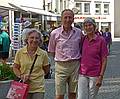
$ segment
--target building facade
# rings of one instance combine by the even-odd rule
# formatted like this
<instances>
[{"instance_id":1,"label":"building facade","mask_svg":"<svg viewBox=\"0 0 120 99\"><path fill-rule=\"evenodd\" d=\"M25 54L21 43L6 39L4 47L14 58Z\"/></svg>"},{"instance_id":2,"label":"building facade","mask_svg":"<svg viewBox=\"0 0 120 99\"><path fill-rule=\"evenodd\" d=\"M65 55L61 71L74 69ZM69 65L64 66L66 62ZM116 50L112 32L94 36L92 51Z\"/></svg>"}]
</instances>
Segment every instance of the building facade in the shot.
<instances>
[{"instance_id":1,"label":"building facade","mask_svg":"<svg viewBox=\"0 0 120 99\"><path fill-rule=\"evenodd\" d=\"M115 38L120 38L120 11L118 10L120 6L119 3L120 5L120 0L114 0L114 12L115 10L114 15L115 15L114 18L114 28Z\"/></svg>"},{"instance_id":2,"label":"building facade","mask_svg":"<svg viewBox=\"0 0 120 99\"><path fill-rule=\"evenodd\" d=\"M48 7L52 9L50 10L58 14L60 14L62 10L63 10L67 8L72 9L74 11L75 15L74 19L74 23L80 24L82 29L82 24L84 19L87 17L91 17L95 19L97 26L98 29L104 31L105 31L105 28L109 28L109 30L112 34L112 39L113 39L118 36L120 35L118 32L119 30L119 25L118 25L120 21L118 23L117 19L116 22L115 20L117 27L114 27L114 9L115 11L114 7L114 1L118 1L119 2L119 0L50 0L51 2L51 7ZM115 2L115 5L116 3L119 7L119 5L120 4ZM116 17L118 13L119 14L117 11L116 13Z\"/></svg>"},{"instance_id":3,"label":"building facade","mask_svg":"<svg viewBox=\"0 0 120 99\"><path fill-rule=\"evenodd\" d=\"M103 31L104 33L105 29L105 28L109 28L109 30L112 34L112 38L114 39L115 38L114 27L114 1L112 0L74 0L74 6L73 10L75 11L75 16L74 21L75 23L79 23L81 26L82 27L83 20L87 17L91 17L95 19L96 23L98 29Z\"/></svg>"}]
</instances>

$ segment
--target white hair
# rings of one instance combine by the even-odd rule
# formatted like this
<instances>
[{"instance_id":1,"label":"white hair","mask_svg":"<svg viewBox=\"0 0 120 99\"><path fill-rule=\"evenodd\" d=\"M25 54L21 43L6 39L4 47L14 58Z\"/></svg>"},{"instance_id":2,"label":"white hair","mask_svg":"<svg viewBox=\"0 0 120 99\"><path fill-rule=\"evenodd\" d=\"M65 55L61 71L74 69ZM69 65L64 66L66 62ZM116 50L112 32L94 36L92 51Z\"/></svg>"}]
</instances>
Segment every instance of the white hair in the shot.
<instances>
[{"instance_id":1,"label":"white hair","mask_svg":"<svg viewBox=\"0 0 120 99\"><path fill-rule=\"evenodd\" d=\"M31 28L26 34L24 41L27 45L27 41L30 34L34 32L38 33L40 41L40 46L42 46L43 42L43 37L42 33L38 30L34 28Z\"/></svg>"}]
</instances>

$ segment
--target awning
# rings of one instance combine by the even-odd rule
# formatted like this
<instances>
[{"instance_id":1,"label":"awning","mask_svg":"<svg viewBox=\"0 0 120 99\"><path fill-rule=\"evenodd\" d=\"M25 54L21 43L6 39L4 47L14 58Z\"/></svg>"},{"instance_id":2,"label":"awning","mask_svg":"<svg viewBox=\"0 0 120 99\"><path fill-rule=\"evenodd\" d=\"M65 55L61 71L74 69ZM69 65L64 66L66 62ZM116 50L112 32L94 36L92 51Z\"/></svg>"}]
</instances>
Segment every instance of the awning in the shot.
<instances>
[{"instance_id":1,"label":"awning","mask_svg":"<svg viewBox=\"0 0 120 99\"><path fill-rule=\"evenodd\" d=\"M0 16L1 16L3 17L8 16L8 10L3 7L0 7Z\"/></svg>"},{"instance_id":2,"label":"awning","mask_svg":"<svg viewBox=\"0 0 120 99\"><path fill-rule=\"evenodd\" d=\"M25 10L23 11L35 13L43 15L55 17L59 16L60 18L60 15L55 14L42 9L31 7L21 5L9 3L10 5L20 10Z\"/></svg>"},{"instance_id":3,"label":"awning","mask_svg":"<svg viewBox=\"0 0 120 99\"><path fill-rule=\"evenodd\" d=\"M55 14L42 9L36 8L26 7L21 5L21 9L22 9L28 12L31 12L44 15L48 16L52 16L56 17L57 16L61 16L56 14Z\"/></svg>"},{"instance_id":4,"label":"awning","mask_svg":"<svg viewBox=\"0 0 120 99\"><path fill-rule=\"evenodd\" d=\"M0 7L11 8L15 8L13 7L10 5L9 6L8 0L2 0L0 3Z\"/></svg>"},{"instance_id":5,"label":"awning","mask_svg":"<svg viewBox=\"0 0 120 99\"><path fill-rule=\"evenodd\" d=\"M8 12L11 8L13 11L14 7L10 6L6 0L4 0L0 2L0 16L4 17L7 16L8 16Z\"/></svg>"}]
</instances>

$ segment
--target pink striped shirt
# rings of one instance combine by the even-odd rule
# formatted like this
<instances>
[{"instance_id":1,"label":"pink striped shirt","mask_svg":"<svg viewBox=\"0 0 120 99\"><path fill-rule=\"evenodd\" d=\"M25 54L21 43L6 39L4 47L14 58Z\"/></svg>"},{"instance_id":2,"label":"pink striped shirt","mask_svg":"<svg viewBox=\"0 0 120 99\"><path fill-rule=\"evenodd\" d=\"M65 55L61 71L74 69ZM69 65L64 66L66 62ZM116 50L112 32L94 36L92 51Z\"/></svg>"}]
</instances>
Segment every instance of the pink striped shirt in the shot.
<instances>
[{"instance_id":1,"label":"pink striped shirt","mask_svg":"<svg viewBox=\"0 0 120 99\"><path fill-rule=\"evenodd\" d=\"M51 52L55 52L55 61L66 61L80 59L81 55L80 54L80 42L82 33L80 29L73 27L72 26L72 30L68 33L67 33L63 30L63 26L60 27L52 31L50 37L48 48L48 51Z\"/></svg>"}]
</instances>

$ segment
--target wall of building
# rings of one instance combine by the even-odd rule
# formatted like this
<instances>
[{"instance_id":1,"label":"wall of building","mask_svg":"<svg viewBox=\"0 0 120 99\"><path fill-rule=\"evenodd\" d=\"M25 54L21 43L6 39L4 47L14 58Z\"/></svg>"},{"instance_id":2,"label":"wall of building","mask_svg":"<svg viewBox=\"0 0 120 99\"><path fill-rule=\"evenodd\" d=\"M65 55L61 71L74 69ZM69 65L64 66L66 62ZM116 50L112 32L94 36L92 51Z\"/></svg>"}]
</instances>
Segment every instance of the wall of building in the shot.
<instances>
[{"instance_id":1,"label":"wall of building","mask_svg":"<svg viewBox=\"0 0 120 99\"><path fill-rule=\"evenodd\" d=\"M114 34L115 32L115 37L118 38L119 37L120 39L120 13L119 8L120 4L120 0L113 0L115 1L114 4L115 7L114 8L115 13L113 14L115 15L114 20L115 20L114 25L115 31Z\"/></svg>"},{"instance_id":2,"label":"wall of building","mask_svg":"<svg viewBox=\"0 0 120 99\"><path fill-rule=\"evenodd\" d=\"M114 27L114 0L98 0L100 1L96 0L73 0L76 1L78 4L79 2L83 5L81 7L81 11L78 15L78 13L76 13L74 22L76 22L74 23L80 22L82 23L86 17L90 17L94 18L98 26L99 30L101 30L101 28L104 32L105 28L109 28L109 29L112 34L112 38L114 39L115 38ZM83 10L86 8L84 8L85 4L84 6L85 3L90 3L90 9L89 13L87 13ZM95 4L99 4L101 5L101 9L100 13L101 12L100 14L96 14L95 9L96 11ZM105 7L104 9L104 4L109 4L109 13L107 14L104 13ZM73 4L75 8L76 6L75 2L74 4ZM79 10L80 10L78 6L77 8Z\"/></svg>"},{"instance_id":3,"label":"wall of building","mask_svg":"<svg viewBox=\"0 0 120 99\"><path fill-rule=\"evenodd\" d=\"M119 29L120 20L119 15L120 17L120 11L118 11L119 6L120 2L120 0L52 0L52 9L54 10L56 8L57 13L61 14L61 11L65 9L66 8L72 9L76 7L76 2L91 2L90 9L90 14L88 15L82 14L80 15L76 14L75 17L75 23L79 22L83 22L84 18L87 17L91 17L95 18L96 23L97 22L99 30L103 28L103 31L105 27L109 27L110 30L112 34L112 37L113 39L117 37L120 37L120 27ZM102 6L101 10L101 14L99 15L95 15L95 2L101 2L101 6ZM103 10L104 3L108 3L110 4L109 7L109 13L108 15L104 15L104 8ZM65 2L63 1L66 1L66 7L64 4ZM83 12L83 9L82 10Z\"/></svg>"}]
</instances>

